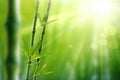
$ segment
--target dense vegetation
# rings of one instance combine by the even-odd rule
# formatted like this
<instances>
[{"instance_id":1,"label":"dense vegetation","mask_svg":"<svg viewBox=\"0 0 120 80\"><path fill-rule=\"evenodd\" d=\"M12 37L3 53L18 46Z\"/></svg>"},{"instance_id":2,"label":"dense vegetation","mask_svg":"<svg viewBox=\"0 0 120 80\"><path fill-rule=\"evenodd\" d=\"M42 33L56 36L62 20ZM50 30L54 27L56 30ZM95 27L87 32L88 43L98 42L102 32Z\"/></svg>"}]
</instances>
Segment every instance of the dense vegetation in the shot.
<instances>
[{"instance_id":1,"label":"dense vegetation","mask_svg":"<svg viewBox=\"0 0 120 80\"><path fill-rule=\"evenodd\" d=\"M119 25L120 18L119 13L120 15L120 1L118 0L105 0L108 1L112 1L110 2L110 6L105 3L100 6L106 6L99 10L100 7L95 8L94 4L92 4L93 8L92 6L88 4L93 2L97 0L95 0L59 0L51 0L51 4L48 18L47 22L44 18L46 16L46 12L48 8L48 0L39 0L38 16L36 26L36 31L34 41L34 45L32 49L31 48L31 42L34 19L36 8L36 1L34 0L21 0L21 16L20 39L20 54L21 58L20 71L20 80L25 80L26 76L27 67L29 64L28 62L31 57L31 68L29 74L29 80L32 80L35 76L40 80L120 80L120 29ZM0 3L0 33L1 31L0 38L0 80L2 79L3 75L2 70L3 72L5 58L6 48L6 32L5 27L7 8L7 0L1 0ZM46 26L44 37L42 44L42 50L39 56L39 47L41 43L42 32L45 26ZM108 7L110 7L110 11L109 8L107 10L107 6ZM106 10L109 11L110 12L105 12ZM104 1L102 0L98 0L99 1Z\"/></svg>"}]
</instances>

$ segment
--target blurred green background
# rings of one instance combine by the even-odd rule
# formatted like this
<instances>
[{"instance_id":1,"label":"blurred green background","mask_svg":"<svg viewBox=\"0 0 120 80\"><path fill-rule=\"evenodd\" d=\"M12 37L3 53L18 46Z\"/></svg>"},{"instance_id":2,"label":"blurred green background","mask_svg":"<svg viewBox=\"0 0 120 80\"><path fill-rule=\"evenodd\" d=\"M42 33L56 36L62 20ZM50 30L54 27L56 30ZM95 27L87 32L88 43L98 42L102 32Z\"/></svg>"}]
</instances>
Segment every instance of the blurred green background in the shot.
<instances>
[{"instance_id":1,"label":"blurred green background","mask_svg":"<svg viewBox=\"0 0 120 80\"><path fill-rule=\"evenodd\" d=\"M57 20L48 24L47 27L43 45L43 50L41 54L41 64L46 65L45 69L44 71L40 71L40 74L39 79L44 80L120 80L120 26L120 1L118 0L68 0L52 0L51 8L50 11L49 20L47 21L55 20ZM35 0L21 0L20 3L21 17L20 38L21 59L20 78L22 80L24 80L27 62L29 58L25 55L28 54L28 53L24 45L23 39L25 39L28 46L28 48L31 40L31 38L33 21L34 17L35 7ZM5 39L6 39L5 35L6 33L5 28L5 24L7 12L7 0L0 0L0 54L0 76L1 78L3 74L2 74L4 58L6 49L5 45ZM47 0L40 0L39 13L40 17L44 17L43 16L47 7ZM41 32L41 27L38 19L37 26L37 31L35 39L35 44L39 43ZM101 4L95 1L102 1L102 3L106 2L104 3L106 4ZM94 6L94 1L96 5L100 4L101 6ZM46 72L50 73L52 74L46 74L48 73ZM32 76L32 72L31 70L31 74ZM33 67L34 69L34 64Z\"/></svg>"}]
</instances>

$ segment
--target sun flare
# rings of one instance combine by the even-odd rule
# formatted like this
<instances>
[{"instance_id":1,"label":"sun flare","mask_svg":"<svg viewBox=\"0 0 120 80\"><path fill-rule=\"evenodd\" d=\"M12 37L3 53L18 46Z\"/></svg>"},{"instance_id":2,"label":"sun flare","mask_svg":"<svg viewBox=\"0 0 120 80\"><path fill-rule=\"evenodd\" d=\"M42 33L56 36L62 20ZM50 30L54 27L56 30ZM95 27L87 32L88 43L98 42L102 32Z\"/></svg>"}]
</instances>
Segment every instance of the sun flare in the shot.
<instances>
[{"instance_id":1,"label":"sun flare","mask_svg":"<svg viewBox=\"0 0 120 80\"><path fill-rule=\"evenodd\" d=\"M97 20L102 20L107 19L113 14L112 10L113 6L112 2L109 0L96 0L92 1L88 1L83 4L80 9L80 11L83 11L85 15L86 13L89 14L91 16L93 16L97 18Z\"/></svg>"},{"instance_id":2,"label":"sun flare","mask_svg":"<svg viewBox=\"0 0 120 80\"><path fill-rule=\"evenodd\" d=\"M109 19L112 14L112 5L110 1L108 0L96 0L96 1L92 3L91 10L92 8L92 13L95 15L97 19L101 21L101 20L105 21L103 20Z\"/></svg>"},{"instance_id":3,"label":"sun flare","mask_svg":"<svg viewBox=\"0 0 120 80\"><path fill-rule=\"evenodd\" d=\"M92 3L92 7L90 7L94 10L92 11L95 12L98 16L102 16L110 14L111 12L112 5L111 5L110 1L106 0L98 0Z\"/></svg>"}]
</instances>

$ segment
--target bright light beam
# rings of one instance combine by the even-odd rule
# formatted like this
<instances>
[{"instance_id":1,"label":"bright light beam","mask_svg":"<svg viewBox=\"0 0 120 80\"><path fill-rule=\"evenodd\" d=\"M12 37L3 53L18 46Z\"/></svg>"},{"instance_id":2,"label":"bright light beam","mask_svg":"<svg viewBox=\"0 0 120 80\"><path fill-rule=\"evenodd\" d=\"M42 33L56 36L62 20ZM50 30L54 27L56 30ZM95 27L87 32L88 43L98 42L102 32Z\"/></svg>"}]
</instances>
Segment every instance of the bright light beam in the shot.
<instances>
[{"instance_id":1,"label":"bright light beam","mask_svg":"<svg viewBox=\"0 0 120 80\"><path fill-rule=\"evenodd\" d=\"M113 5L111 1L109 0L93 0L95 1L90 1L86 2L81 6L80 11L84 11L83 12L85 15L86 13L90 15L95 17L97 20L98 21L103 21L107 19L108 20L109 19L112 14L113 16L112 11Z\"/></svg>"},{"instance_id":2,"label":"bright light beam","mask_svg":"<svg viewBox=\"0 0 120 80\"><path fill-rule=\"evenodd\" d=\"M91 8L93 13L100 18L106 18L106 17L111 15L112 11L111 12L112 8L112 5L110 1L111 0L95 0L97 1L93 2Z\"/></svg>"}]
</instances>

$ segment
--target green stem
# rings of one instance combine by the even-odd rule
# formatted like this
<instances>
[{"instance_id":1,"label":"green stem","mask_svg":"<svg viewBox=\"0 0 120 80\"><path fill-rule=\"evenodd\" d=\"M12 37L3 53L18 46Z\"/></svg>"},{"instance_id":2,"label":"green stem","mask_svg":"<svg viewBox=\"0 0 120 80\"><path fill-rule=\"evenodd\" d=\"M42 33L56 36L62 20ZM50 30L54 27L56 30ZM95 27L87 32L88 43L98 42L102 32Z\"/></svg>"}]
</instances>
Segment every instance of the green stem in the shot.
<instances>
[{"instance_id":1,"label":"green stem","mask_svg":"<svg viewBox=\"0 0 120 80\"><path fill-rule=\"evenodd\" d=\"M48 20L49 12L51 4L51 0L49 0L48 5L47 11L43 19L43 24L44 22L43 27L42 35L40 41L39 54L41 53L42 45L45 33L47 20Z\"/></svg>"},{"instance_id":2,"label":"green stem","mask_svg":"<svg viewBox=\"0 0 120 80\"><path fill-rule=\"evenodd\" d=\"M34 43L35 31L36 33L35 29L36 31L36 26L38 14L39 2L39 0L37 0L36 3L36 8L34 20L33 26L32 37L31 44L31 48L33 48ZM26 76L26 80L29 80L29 76L31 65L31 57L30 55L29 60L27 70Z\"/></svg>"},{"instance_id":3,"label":"green stem","mask_svg":"<svg viewBox=\"0 0 120 80\"><path fill-rule=\"evenodd\" d=\"M19 54L16 52L18 51L17 48L18 47L17 43L18 39L17 41L18 37L18 31L19 21L19 17L18 13L19 11L19 7L18 9L19 5L15 3L19 1L20 0L8 0L8 15L6 24L7 28L7 33L8 39L7 37L8 41L7 46L8 46L6 62L6 66L7 80L19 80L19 76L18 67L19 61L18 63L19 59L18 61L19 57L18 59Z\"/></svg>"},{"instance_id":4,"label":"green stem","mask_svg":"<svg viewBox=\"0 0 120 80\"><path fill-rule=\"evenodd\" d=\"M42 46L45 33L47 21L49 16L49 12L51 4L51 0L49 0L48 5L48 7L45 15L43 19L43 24L44 22L43 27L42 35L40 41L39 54L39 56L42 50ZM37 61L37 68L34 74L38 73L37 72L39 67L40 58L38 58ZM34 75L33 80L36 80L37 76L36 74L35 76Z\"/></svg>"},{"instance_id":5,"label":"green stem","mask_svg":"<svg viewBox=\"0 0 120 80\"><path fill-rule=\"evenodd\" d=\"M35 75L34 74L33 80L37 80L37 76Z\"/></svg>"},{"instance_id":6,"label":"green stem","mask_svg":"<svg viewBox=\"0 0 120 80\"><path fill-rule=\"evenodd\" d=\"M31 64L31 57L30 55L27 68L26 79L24 80L29 80L29 76Z\"/></svg>"},{"instance_id":7,"label":"green stem","mask_svg":"<svg viewBox=\"0 0 120 80\"><path fill-rule=\"evenodd\" d=\"M36 10L35 14L33 27L32 36L31 47L33 47L34 43L34 39L36 30L36 26L38 14L39 2L39 0L37 0L36 5Z\"/></svg>"},{"instance_id":8,"label":"green stem","mask_svg":"<svg viewBox=\"0 0 120 80\"><path fill-rule=\"evenodd\" d=\"M39 69L40 58L37 58L37 67L34 73L33 80L36 80L37 79L37 75L36 75Z\"/></svg>"}]
</instances>

